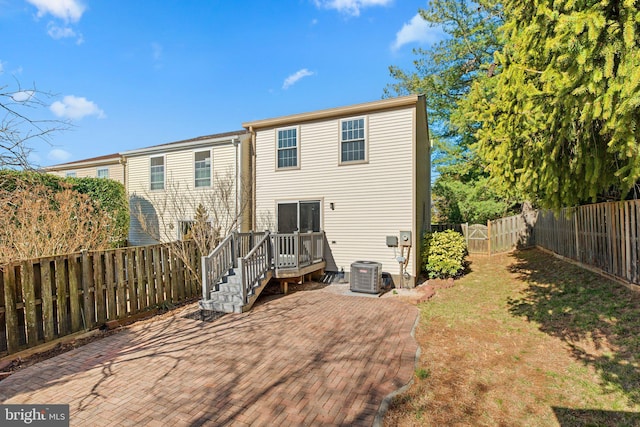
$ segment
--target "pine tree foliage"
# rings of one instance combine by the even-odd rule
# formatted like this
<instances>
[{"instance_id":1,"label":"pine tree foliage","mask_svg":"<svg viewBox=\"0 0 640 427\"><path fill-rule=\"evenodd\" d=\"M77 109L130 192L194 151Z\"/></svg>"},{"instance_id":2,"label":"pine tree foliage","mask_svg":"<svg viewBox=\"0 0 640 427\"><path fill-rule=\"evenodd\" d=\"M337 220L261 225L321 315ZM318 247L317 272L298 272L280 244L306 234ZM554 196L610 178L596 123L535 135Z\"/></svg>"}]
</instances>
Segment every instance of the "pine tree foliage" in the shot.
<instances>
[{"instance_id":1,"label":"pine tree foliage","mask_svg":"<svg viewBox=\"0 0 640 427\"><path fill-rule=\"evenodd\" d=\"M479 153L488 165L492 178L504 187L519 188L547 207L559 208L597 199L600 194L616 188L623 198L633 188L640 176L640 1L591 1L509 0L504 2L505 23L501 33L505 41L504 48L495 53L498 76L477 81L465 102L466 121L483 123L477 133Z\"/></svg>"}]
</instances>

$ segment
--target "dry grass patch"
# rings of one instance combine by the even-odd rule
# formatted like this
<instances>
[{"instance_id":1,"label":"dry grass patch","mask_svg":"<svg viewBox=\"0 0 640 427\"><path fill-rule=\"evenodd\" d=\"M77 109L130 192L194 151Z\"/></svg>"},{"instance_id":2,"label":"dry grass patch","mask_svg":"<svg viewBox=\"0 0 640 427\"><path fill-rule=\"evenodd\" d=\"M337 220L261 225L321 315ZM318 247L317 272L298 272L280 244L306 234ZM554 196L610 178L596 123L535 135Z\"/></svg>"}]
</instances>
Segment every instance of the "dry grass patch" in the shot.
<instances>
[{"instance_id":1,"label":"dry grass patch","mask_svg":"<svg viewBox=\"0 0 640 427\"><path fill-rule=\"evenodd\" d=\"M505 426L640 425L640 295L622 286L535 250L506 255L472 258L471 272L450 289L442 289L428 302L421 304L421 324L416 337L423 351L414 384L409 391L395 399L385 419L385 425L468 425Z\"/></svg>"}]
</instances>

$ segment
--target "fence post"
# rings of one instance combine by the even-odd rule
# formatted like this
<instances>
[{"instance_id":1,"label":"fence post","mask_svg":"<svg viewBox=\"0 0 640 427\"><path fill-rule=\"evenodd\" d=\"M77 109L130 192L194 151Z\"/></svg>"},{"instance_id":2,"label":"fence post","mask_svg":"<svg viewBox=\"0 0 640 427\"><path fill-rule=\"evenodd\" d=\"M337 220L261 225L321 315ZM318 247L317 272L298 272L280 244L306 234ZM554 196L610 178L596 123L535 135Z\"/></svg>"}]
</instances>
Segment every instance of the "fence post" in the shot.
<instances>
[{"instance_id":1,"label":"fence post","mask_svg":"<svg viewBox=\"0 0 640 427\"><path fill-rule=\"evenodd\" d=\"M91 261L88 256L88 252L86 249L81 251L82 261L82 275L83 305L83 310L81 311L83 324L83 329L89 329L93 326L94 310L94 304L91 295L92 280L93 276L91 269L92 265Z\"/></svg>"},{"instance_id":2,"label":"fence post","mask_svg":"<svg viewBox=\"0 0 640 427\"><path fill-rule=\"evenodd\" d=\"M208 292L207 270L207 259L204 255L201 258L202 272L201 270L202 284L202 292L203 300L207 300L209 291Z\"/></svg>"},{"instance_id":3,"label":"fence post","mask_svg":"<svg viewBox=\"0 0 640 427\"><path fill-rule=\"evenodd\" d=\"M4 274L5 315L7 338L7 349L9 354L18 351L19 345L19 326L16 304L17 306L16 295L16 285L15 264L9 264L4 266L4 269L0 269L0 274Z\"/></svg>"},{"instance_id":4,"label":"fence post","mask_svg":"<svg viewBox=\"0 0 640 427\"><path fill-rule=\"evenodd\" d=\"M487 228L488 246L488 255L491 256L491 221L489 220L487 220Z\"/></svg>"},{"instance_id":5,"label":"fence post","mask_svg":"<svg viewBox=\"0 0 640 427\"><path fill-rule=\"evenodd\" d=\"M240 257L237 258L239 275L240 275L239 281L241 285L242 293L242 298L243 304L247 304L247 287L245 283L245 277L246 279L245 270L245 262L244 258Z\"/></svg>"},{"instance_id":6,"label":"fence post","mask_svg":"<svg viewBox=\"0 0 640 427\"><path fill-rule=\"evenodd\" d=\"M579 207L576 207L573 211L574 220L575 236L576 259L578 262L582 262L581 256L580 253L579 236L578 221L578 213Z\"/></svg>"},{"instance_id":7,"label":"fence post","mask_svg":"<svg viewBox=\"0 0 640 427\"><path fill-rule=\"evenodd\" d=\"M467 249L469 246L469 224L467 221L465 224L464 234L466 238Z\"/></svg>"}]
</instances>

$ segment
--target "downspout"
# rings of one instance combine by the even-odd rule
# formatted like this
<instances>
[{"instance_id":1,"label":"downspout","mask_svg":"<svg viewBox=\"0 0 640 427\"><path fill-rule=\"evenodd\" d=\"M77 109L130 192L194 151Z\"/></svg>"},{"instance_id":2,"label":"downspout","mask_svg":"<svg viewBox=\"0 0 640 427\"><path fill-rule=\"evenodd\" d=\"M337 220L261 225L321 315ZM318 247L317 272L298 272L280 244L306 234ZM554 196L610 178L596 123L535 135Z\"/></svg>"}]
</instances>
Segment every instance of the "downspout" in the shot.
<instances>
[{"instance_id":1,"label":"downspout","mask_svg":"<svg viewBox=\"0 0 640 427\"><path fill-rule=\"evenodd\" d=\"M250 190L251 204L251 211L250 215L251 221L250 220L251 230L254 230L256 227L256 220L257 216L256 211L257 204L256 203L256 161L255 163L256 155L256 134L253 128L253 126L249 126L249 131L251 135L250 154L249 152L250 161L249 161L251 173L251 186Z\"/></svg>"},{"instance_id":2,"label":"downspout","mask_svg":"<svg viewBox=\"0 0 640 427\"><path fill-rule=\"evenodd\" d=\"M236 229L239 229L239 223L240 221L238 215L238 196L239 198L238 189L238 179L241 175L238 169L239 165L238 158L238 147L240 142L239 138L233 138L232 143L235 148L235 181L234 203L235 211L234 216L236 224Z\"/></svg>"},{"instance_id":3,"label":"downspout","mask_svg":"<svg viewBox=\"0 0 640 427\"><path fill-rule=\"evenodd\" d=\"M123 185L125 186L125 190L128 197L128 189L129 189L127 173L127 167L126 169L127 162L126 158L123 156L121 156L119 162L120 166L121 164L123 168Z\"/></svg>"}]
</instances>

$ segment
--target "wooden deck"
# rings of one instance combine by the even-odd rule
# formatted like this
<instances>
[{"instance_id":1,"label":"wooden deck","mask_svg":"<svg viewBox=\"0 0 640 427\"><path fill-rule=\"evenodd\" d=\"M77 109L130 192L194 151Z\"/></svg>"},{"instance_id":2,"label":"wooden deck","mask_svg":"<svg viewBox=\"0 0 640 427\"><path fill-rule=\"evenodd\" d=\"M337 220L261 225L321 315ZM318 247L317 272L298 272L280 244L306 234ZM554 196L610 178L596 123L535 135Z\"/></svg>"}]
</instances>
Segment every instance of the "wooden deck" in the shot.
<instances>
[{"instance_id":1,"label":"wooden deck","mask_svg":"<svg viewBox=\"0 0 640 427\"><path fill-rule=\"evenodd\" d=\"M233 311L244 311L250 307L271 278L280 280L286 290L288 281L303 280L305 276L322 270L327 266L324 256L325 238L324 231L304 233L277 233L263 232L233 233L226 237L211 254L202 258L203 305L212 300L212 295L218 291L221 283L228 279L230 271L234 270L234 276L239 276L241 289L239 296L242 301Z\"/></svg>"}]
</instances>

